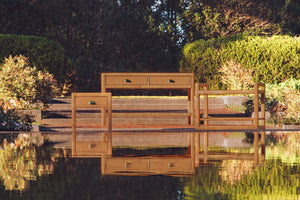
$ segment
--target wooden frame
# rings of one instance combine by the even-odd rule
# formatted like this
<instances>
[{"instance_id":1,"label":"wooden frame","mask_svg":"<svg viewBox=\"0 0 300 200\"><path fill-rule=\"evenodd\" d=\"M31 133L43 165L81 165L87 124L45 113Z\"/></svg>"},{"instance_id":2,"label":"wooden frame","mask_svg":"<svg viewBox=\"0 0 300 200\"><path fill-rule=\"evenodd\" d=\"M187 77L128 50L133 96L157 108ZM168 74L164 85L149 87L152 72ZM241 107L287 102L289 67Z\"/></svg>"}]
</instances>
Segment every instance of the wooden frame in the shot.
<instances>
[{"instance_id":1,"label":"wooden frame","mask_svg":"<svg viewBox=\"0 0 300 200\"><path fill-rule=\"evenodd\" d=\"M204 83L196 83L195 89L196 97L196 113L195 111L196 118L195 127L199 130L238 130L238 129L242 130L249 129L253 130L258 129L265 129L265 84L261 83L255 83L254 90L208 90L208 84ZM229 94L254 94L254 117L212 117L208 116L208 95L226 95ZM209 125L209 121L252 121L252 125ZM200 95L204 95L204 112L203 117L200 116ZM261 117L259 117L259 96L260 94L261 106ZM199 122L203 120L203 125ZM259 123L261 120L261 126Z\"/></svg>"},{"instance_id":2,"label":"wooden frame","mask_svg":"<svg viewBox=\"0 0 300 200\"><path fill-rule=\"evenodd\" d=\"M89 108L93 109L97 108L101 108L102 119L106 120L102 120L102 124L107 124L107 127L108 131L112 131L112 98L111 93L72 93L72 132L76 134L76 112L77 108Z\"/></svg>"},{"instance_id":3,"label":"wooden frame","mask_svg":"<svg viewBox=\"0 0 300 200\"><path fill-rule=\"evenodd\" d=\"M101 73L101 92L105 93L109 89L188 89L188 113L166 113L160 112L150 113L131 113L131 116L168 116L172 115L179 116L187 116L189 124L194 124L194 73ZM128 113L114 113L113 116L121 116L128 115Z\"/></svg>"}]
</instances>

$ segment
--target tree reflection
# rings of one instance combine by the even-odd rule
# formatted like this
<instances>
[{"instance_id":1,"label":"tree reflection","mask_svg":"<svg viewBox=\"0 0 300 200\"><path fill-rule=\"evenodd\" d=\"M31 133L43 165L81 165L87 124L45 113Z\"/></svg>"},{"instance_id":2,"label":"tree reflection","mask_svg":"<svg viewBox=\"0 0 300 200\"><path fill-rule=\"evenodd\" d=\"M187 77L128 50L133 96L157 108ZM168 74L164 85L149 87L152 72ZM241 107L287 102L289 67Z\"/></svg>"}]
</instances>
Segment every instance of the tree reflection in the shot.
<instances>
[{"instance_id":1,"label":"tree reflection","mask_svg":"<svg viewBox=\"0 0 300 200\"><path fill-rule=\"evenodd\" d=\"M4 142L1 150L0 151L0 180L2 179L4 185L6 190L17 190L21 191L26 190L31 180L37 180L37 178L45 174L53 173L53 166L50 160L41 160L45 157L39 156L40 152L36 148L37 145L41 145L42 141L41 138L33 137L28 134L20 134L15 141L10 143Z\"/></svg>"},{"instance_id":2,"label":"tree reflection","mask_svg":"<svg viewBox=\"0 0 300 200\"><path fill-rule=\"evenodd\" d=\"M238 162L235 160L227 160L214 163L204 167L199 167L197 170L197 174L195 179L191 179L185 183L184 192L187 198L185 199L265 199L299 199L299 190L300 166L289 166L283 163L279 160L268 160L265 162L265 166L253 169L251 162Z\"/></svg>"}]
</instances>

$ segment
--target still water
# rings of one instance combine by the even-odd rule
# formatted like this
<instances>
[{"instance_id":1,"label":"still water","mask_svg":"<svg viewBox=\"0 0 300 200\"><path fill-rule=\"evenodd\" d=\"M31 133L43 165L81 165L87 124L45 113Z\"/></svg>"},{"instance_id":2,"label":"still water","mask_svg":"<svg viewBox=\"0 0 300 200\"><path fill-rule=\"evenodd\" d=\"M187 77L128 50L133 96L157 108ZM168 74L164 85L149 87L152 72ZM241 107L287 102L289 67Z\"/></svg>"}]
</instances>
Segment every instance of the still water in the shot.
<instances>
[{"instance_id":1,"label":"still water","mask_svg":"<svg viewBox=\"0 0 300 200\"><path fill-rule=\"evenodd\" d=\"M154 133L149 132L145 133L90 133L74 134L69 138L73 141L68 144L48 142L46 136L44 139L25 135L13 136L1 136L2 143L0 153L0 199L39 199L43 200L50 199L66 200L129 199L155 200L182 199L300 199L300 132L266 132L265 139L265 147L256 133L235 132L196 133Z\"/></svg>"}]
</instances>

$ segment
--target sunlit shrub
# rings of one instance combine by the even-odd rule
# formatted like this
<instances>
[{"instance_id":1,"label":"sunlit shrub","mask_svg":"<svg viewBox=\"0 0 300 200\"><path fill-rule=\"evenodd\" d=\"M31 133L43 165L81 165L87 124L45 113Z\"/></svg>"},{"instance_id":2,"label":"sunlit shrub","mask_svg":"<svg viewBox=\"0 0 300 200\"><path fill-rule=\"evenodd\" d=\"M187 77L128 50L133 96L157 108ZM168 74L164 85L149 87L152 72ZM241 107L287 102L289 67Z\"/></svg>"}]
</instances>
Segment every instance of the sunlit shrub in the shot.
<instances>
[{"instance_id":1,"label":"sunlit shrub","mask_svg":"<svg viewBox=\"0 0 300 200\"><path fill-rule=\"evenodd\" d=\"M27 58L22 55L18 56L5 58L5 62L0 66L0 99L6 108L9 109L15 108L18 109L28 109L33 107L37 103L42 103L46 105L50 102L51 98L55 96L58 90L56 81L53 77L53 75L47 72L43 72L39 71L34 67L30 66Z\"/></svg>"},{"instance_id":2,"label":"sunlit shrub","mask_svg":"<svg viewBox=\"0 0 300 200\"><path fill-rule=\"evenodd\" d=\"M199 40L185 45L182 50L180 60L180 72L195 72L195 80L198 82L204 82L209 84L211 88L222 88L219 69L229 60L233 60L244 68L253 71L253 81L273 84L282 82L293 76L297 79L300 79L300 37L282 36L274 36L270 37L264 36L235 36L228 38L222 38L206 40Z\"/></svg>"},{"instance_id":3,"label":"sunlit shrub","mask_svg":"<svg viewBox=\"0 0 300 200\"><path fill-rule=\"evenodd\" d=\"M253 86L254 82L253 83L252 70L250 69L246 69L241 66L242 65L232 60L230 60L223 64L220 69L219 72L221 72L221 80L227 87L227 89L236 90L241 90L248 89Z\"/></svg>"},{"instance_id":4,"label":"sunlit shrub","mask_svg":"<svg viewBox=\"0 0 300 200\"><path fill-rule=\"evenodd\" d=\"M271 124L300 124L300 80L295 79L291 78L286 81L278 84L266 84L266 110L270 112L270 118L266 120ZM253 96L244 104L246 107L246 113L250 113L253 112ZM280 111L283 114L279 114Z\"/></svg>"},{"instance_id":5,"label":"sunlit shrub","mask_svg":"<svg viewBox=\"0 0 300 200\"><path fill-rule=\"evenodd\" d=\"M281 106L285 108L284 111L285 115L283 120L282 123L287 124L300 124L300 80L296 80L296 79L291 78L286 81L278 84L272 84L268 85L267 90L267 96L272 99L276 100Z\"/></svg>"},{"instance_id":6,"label":"sunlit shrub","mask_svg":"<svg viewBox=\"0 0 300 200\"><path fill-rule=\"evenodd\" d=\"M21 35L5 34L0 34L0 46L3 48L0 48L0 63L3 63L5 57L7 57L10 55L16 55L21 54L28 58L31 64L34 65L37 69L45 72L46 71L54 75L55 79L59 81L60 84L63 80L63 77L65 73L64 68L64 50L60 44L56 42L42 37L36 36Z\"/></svg>"}]
</instances>

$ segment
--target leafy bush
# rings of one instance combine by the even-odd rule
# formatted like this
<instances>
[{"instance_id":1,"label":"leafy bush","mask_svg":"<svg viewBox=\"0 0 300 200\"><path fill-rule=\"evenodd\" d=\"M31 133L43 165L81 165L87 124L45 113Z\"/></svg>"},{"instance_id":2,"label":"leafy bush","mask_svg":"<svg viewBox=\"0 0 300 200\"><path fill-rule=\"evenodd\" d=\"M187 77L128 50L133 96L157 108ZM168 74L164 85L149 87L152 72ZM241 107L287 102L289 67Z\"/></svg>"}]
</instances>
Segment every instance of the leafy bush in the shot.
<instances>
[{"instance_id":1,"label":"leafy bush","mask_svg":"<svg viewBox=\"0 0 300 200\"><path fill-rule=\"evenodd\" d=\"M276 101L282 106L280 107L284 107L284 111L285 115L284 118L281 123L286 124L300 124L300 80L296 80L296 79L291 78L286 81L278 84L274 84L268 85L267 90L267 97Z\"/></svg>"},{"instance_id":2,"label":"leafy bush","mask_svg":"<svg viewBox=\"0 0 300 200\"><path fill-rule=\"evenodd\" d=\"M277 84L266 84L266 110L270 112L271 116L268 120L269 123L274 124L300 124L300 81L293 78L290 78L284 82ZM245 104L246 110L246 114L250 114L253 110L253 96ZM282 116L278 114L279 111L283 112Z\"/></svg>"},{"instance_id":3,"label":"leafy bush","mask_svg":"<svg viewBox=\"0 0 300 200\"><path fill-rule=\"evenodd\" d=\"M63 80L64 70L63 72L64 60L64 50L60 44L56 42L49 40L45 38L34 36L16 35L4 34L0 34L0 63L4 61L4 58L10 55L17 55L21 54L28 58L31 64L35 66L40 70L44 72L48 72L54 75L56 79L60 82Z\"/></svg>"},{"instance_id":4,"label":"leafy bush","mask_svg":"<svg viewBox=\"0 0 300 200\"><path fill-rule=\"evenodd\" d=\"M254 84L251 69L247 69L243 68L242 67L239 63L235 63L233 60L229 60L231 61L227 61L224 65L223 64L219 71L222 73L221 78L222 83L226 85L228 89L235 90L243 90L251 88Z\"/></svg>"},{"instance_id":5,"label":"leafy bush","mask_svg":"<svg viewBox=\"0 0 300 200\"><path fill-rule=\"evenodd\" d=\"M274 36L270 37L264 36L234 36L229 38L213 39L205 41L206 40L199 40L189 44L185 45L182 51L180 63L180 72L194 72L195 74L196 81L209 83L211 88L220 88L224 87L220 80L220 73L219 71L222 65L226 64L229 60L233 60L244 68L253 71L253 82L275 83L279 83L284 81L293 76L297 79L300 79L300 37L280 36Z\"/></svg>"},{"instance_id":6,"label":"leafy bush","mask_svg":"<svg viewBox=\"0 0 300 200\"><path fill-rule=\"evenodd\" d=\"M46 105L50 102L51 98L56 95L58 91L56 81L51 74L47 72L43 72L39 71L34 67L30 67L29 63L27 58L21 55L14 57L10 56L6 58L4 64L0 65L0 99L4 105L6 109L16 108L17 109L26 109L33 108L36 103L42 103Z\"/></svg>"}]
</instances>

